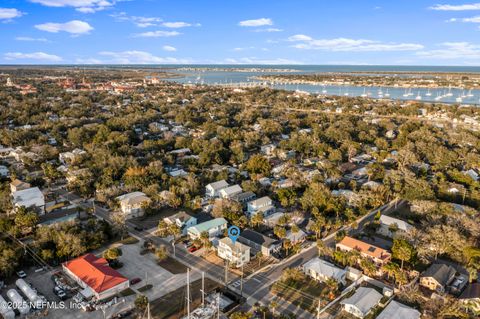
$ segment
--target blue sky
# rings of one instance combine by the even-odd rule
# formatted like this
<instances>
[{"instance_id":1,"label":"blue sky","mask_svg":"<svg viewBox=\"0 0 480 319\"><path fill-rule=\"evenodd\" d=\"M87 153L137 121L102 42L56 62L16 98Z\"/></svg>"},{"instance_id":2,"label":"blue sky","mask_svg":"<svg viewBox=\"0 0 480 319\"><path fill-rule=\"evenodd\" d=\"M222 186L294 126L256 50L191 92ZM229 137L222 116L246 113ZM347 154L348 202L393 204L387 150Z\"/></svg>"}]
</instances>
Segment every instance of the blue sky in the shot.
<instances>
[{"instance_id":1,"label":"blue sky","mask_svg":"<svg viewBox=\"0 0 480 319\"><path fill-rule=\"evenodd\" d=\"M408 0L395 1L345 0L328 1L314 0L19 0L1 0L0 8L0 64L84 64L104 63L161 64L167 63L282 64L359 64L416 65L480 65L480 2Z\"/></svg>"}]
</instances>

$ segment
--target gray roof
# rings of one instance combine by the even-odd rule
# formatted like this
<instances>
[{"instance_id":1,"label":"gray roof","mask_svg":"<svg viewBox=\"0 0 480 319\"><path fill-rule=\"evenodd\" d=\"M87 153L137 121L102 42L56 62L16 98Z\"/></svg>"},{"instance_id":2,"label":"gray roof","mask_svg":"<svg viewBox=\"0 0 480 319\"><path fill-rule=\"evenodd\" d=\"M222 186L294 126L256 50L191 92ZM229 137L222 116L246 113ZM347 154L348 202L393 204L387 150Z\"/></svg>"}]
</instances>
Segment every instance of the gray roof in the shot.
<instances>
[{"instance_id":1,"label":"gray roof","mask_svg":"<svg viewBox=\"0 0 480 319\"><path fill-rule=\"evenodd\" d=\"M411 230L409 229L414 228L411 225L406 222L402 220L385 215L381 215L380 219L379 219L382 224L389 226L395 224L397 225L399 230L406 231Z\"/></svg>"},{"instance_id":2,"label":"gray roof","mask_svg":"<svg viewBox=\"0 0 480 319\"><path fill-rule=\"evenodd\" d=\"M222 189L228 187L228 183L224 180L220 180L209 184L206 186L210 186L212 189L217 190Z\"/></svg>"},{"instance_id":3,"label":"gray roof","mask_svg":"<svg viewBox=\"0 0 480 319\"><path fill-rule=\"evenodd\" d=\"M382 295L374 289L372 288L360 287L352 296L342 301L341 300L341 304L347 304L352 305L359 309L363 314L367 314L372 308L378 304L382 297Z\"/></svg>"},{"instance_id":4,"label":"gray roof","mask_svg":"<svg viewBox=\"0 0 480 319\"><path fill-rule=\"evenodd\" d=\"M274 239L257 232L249 229L244 229L241 233L239 237L239 241L243 241L243 239L245 239L254 243L268 248L269 247L273 244L274 244L279 241Z\"/></svg>"},{"instance_id":5,"label":"gray roof","mask_svg":"<svg viewBox=\"0 0 480 319\"><path fill-rule=\"evenodd\" d=\"M395 301L391 301L380 314L376 319L419 319L421 315L419 311L400 303Z\"/></svg>"},{"instance_id":6,"label":"gray roof","mask_svg":"<svg viewBox=\"0 0 480 319\"><path fill-rule=\"evenodd\" d=\"M342 280L346 273L345 269L341 269L330 263L324 260L317 257L307 262L303 266L305 270L313 270L315 273L320 274L326 277L335 279L336 281Z\"/></svg>"},{"instance_id":7,"label":"gray roof","mask_svg":"<svg viewBox=\"0 0 480 319\"><path fill-rule=\"evenodd\" d=\"M455 268L451 266L444 264L432 264L426 271L422 273L421 277L431 277L435 279L440 285L445 286L447 285L454 276L456 272Z\"/></svg>"},{"instance_id":8,"label":"gray roof","mask_svg":"<svg viewBox=\"0 0 480 319\"><path fill-rule=\"evenodd\" d=\"M189 231L196 232L194 233L200 234L205 231L208 231L213 228L218 227L222 225L227 225L227 221L223 218L215 218L215 219L202 223L196 225L189 228Z\"/></svg>"}]
</instances>

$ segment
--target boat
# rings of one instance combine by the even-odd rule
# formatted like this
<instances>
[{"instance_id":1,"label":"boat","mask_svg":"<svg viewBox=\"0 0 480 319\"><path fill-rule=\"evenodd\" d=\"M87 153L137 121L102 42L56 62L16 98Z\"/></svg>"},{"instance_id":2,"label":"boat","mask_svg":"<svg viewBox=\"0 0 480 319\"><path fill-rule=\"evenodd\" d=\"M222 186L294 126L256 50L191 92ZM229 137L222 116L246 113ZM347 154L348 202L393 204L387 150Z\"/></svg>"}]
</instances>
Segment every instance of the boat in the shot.
<instances>
[{"instance_id":1,"label":"boat","mask_svg":"<svg viewBox=\"0 0 480 319\"><path fill-rule=\"evenodd\" d=\"M425 93L426 96L431 96L432 94L428 88L426 95Z\"/></svg>"},{"instance_id":2,"label":"boat","mask_svg":"<svg viewBox=\"0 0 480 319\"><path fill-rule=\"evenodd\" d=\"M362 92L361 97L367 97L366 90L366 88L364 88L363 93Z\"/></svg>"},{"instance_id":3,"label":"boat","mask_svg":"<svg viewBox=\"0 0 480 319\"><path fill-rule=\"evenodd\" d=\"M389 96L390 98L390 94L387 88L385 95L384 93L384 96L388 98Z\"/></svg>"},{"instance_id":4,"label":"boat","mask_svg":"<svg viewBox=\"0 0 480 319\"><path fill-rule=\"evenodd\" d=\"M463 100L462 96L458 96L455 100L456 102L461 103Z\"/></svg>"},{"instance_id":5,"label":"boat","mask_svg":"<svg viewBox=\"0 0 480 319\"><path fill-rule=\"evenodd\" d=\"M408 91L409 90L405 89L405 94L404 92L403 97L408 97L409 95Z\"/></svg>"},{"instance_id":6,"label":"boat","mask_svg":"<svg viewBox=\"0 0 480 319\"><path fill-rule=\"evenodd\" d=\"M418 92L416 98L415 96L415 100L422 100L422 95L421 97L420 92Z\"/></svg>"},{"instance_id":7,"label":"boat","mask_svg":"<svg viewBox=\"0 0 480 319\"><path fill-rule=\"evenodd\" d=\"M454 95L453 94L451 91L451 87L450 85L448 91L445 95L446 97L450 97Z\"/></svg>"},{"instance_id":8,"label":"boat","mask_svg":"<svg viewBox=\"0 0 480 319\"><path fill-rule=\"evenodd\" d=\"M473 97L475 95L472 94L472 90L471 89L467 92L469 93L465 96L469 97Z\"/></svg>"}]
</instances>

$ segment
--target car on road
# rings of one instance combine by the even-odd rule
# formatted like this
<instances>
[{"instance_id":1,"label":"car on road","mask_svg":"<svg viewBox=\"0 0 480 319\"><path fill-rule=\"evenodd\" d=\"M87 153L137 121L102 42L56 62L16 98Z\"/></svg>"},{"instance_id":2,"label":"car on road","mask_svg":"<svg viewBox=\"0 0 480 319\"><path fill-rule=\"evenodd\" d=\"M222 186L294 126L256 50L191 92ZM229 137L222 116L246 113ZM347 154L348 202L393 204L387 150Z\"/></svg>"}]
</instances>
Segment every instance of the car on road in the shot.
<instances>
[{"instance_id":1,"label":"car on road","mask_svg":"<svg viewBox=\"0 0 480 319\"><path fill-rule=\"evenodd\" d=\"M22 270L21 270L17 272L17 274L19 278L23 278L27 277L27 274Z\"/></svg>"},{"instance_id":2,"label":"car on road","mask_svg":"<svg viewBox=\"0 0 480 319\"><path fill-rule=\"evenodd\" d=\"M142 279L140 278L134 278L130 280L130 284L133 285L134 285L142 281Z\"/></svg>"},{"instance_id":3,"label":"car on road","mask_svg":"<svg viewBox=\"0 0 480 319\"><path fill-rule=\"evenodd\" d=\"M112 317L114 319L119 319L126 318L132 315L133 313L133 311L132 310L128 310L117 314Z\"/></svg>"},{"instance_id":4,"label":"car on road","mask_svg":"<svg viewBox=\"0 0 480 319\"><path fill-rule=\"evenodd\" d=\"M144 229L144 227L142 226L135 225L134 228L136 231L143 231Z\"/></svg>"},{"instance_id":5,"label":"car on road","mask_svg":"<svg viewBox=\"0 0 480 319\"><path fill-rule=\"evenodd\" d=\"M193 244L187 240L186 240L182 242L185 249L186 249L190 248Z\"/></svg>"}]
</instances>

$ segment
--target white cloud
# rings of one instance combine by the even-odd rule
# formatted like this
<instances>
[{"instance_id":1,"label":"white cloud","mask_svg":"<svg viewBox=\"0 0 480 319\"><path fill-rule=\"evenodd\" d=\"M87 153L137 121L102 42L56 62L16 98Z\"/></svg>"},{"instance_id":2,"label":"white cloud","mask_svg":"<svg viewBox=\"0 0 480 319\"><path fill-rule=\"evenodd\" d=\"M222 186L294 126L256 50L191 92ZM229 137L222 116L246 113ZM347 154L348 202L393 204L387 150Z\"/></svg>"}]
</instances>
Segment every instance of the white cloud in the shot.
<instances>
[{"instance_id":1,"label":"white cloud","mask_svg":"<svg viewBox=\"0 0 480 319\"><path fill-rule=\"evenodd\" d=\"M23 13L17 9L13 8L0 8L0 20L9 20L20 17L24 14Z\"/></svg>"},{"instance_id":2,"label":"white cloud","mask_svg":"<svg viewBox=\"0 0 480 319\"><path fill-rule=\"evenodd\" d=\"M36 25L35 26L37 29L48 32L55 33L62 31L76 35L85 34L95 29L86 22L77 20L73 20L65 23L47 23Z\"/></svg>"},{"instance_id":3,"label":"white cloud","mask_svg":"<svg viewBox=\"0 0 480 319\"><path fill-rule=\"evenodd\" d=\"M439 11L463 11L476 10L480 10L480 3L474 3L470 4L462 4L458 5L444 4L438 4L431 7L428 9Z\"/></svg>"},{"instance_id":4,"label":"white cloud","mask_svg":"<svg viewBox=\"0 0 480 319\"><path fill-rule=\"evenodd\" d=\"M179 59L171 57L161 57L155 56L148 52L142 51L133 50L131 51L116 52L108 51L104 51L99 53L99 54L108 58L108 60L104 63L125 64L153 64L184 63L188 63L192 61L184 59Z\"/></svg>"},{"instance_id":5,"label":"white cloud","mask_svg":"<svg viewBox=\"0 0 480 319\"><path fill-rule=\"evenodd\" d=\"M299 34L291 36L287 39L290 41L309 41L314 40L311 37L303 34Z\"/></svg>"},{"instance_id":6,"label":"white cloud","mask_svg":"<svg viewBox=\"0 0 480 319\"><path fill-rule=\"evenodd\" d=\"M239 26L246 27L251 27L268 26L273 25L273 21L269 18L258 18L260 19L248 20L240 21L239 24Z\"/></svg>"},{"instance_id":7,"label":"white cloud","mask_svg":"<svg viewBox=\"0 0 480 319\"><path fill-rule=\"evenodd\" d=\"M44 53L44 52L23 53L17 52L10 52L4 54L4 58L7 60L25 60L23 59L32 60L50 62L57 62L62 61L62 58L56 55Z\"/></svg>"},{"instance_id":8,"label":"white cloud","mask_svg":"<svg viewBox=\"0 0 480 319\"><path fill-rule=\"evenodd\" d=\"M175 47L167 45L165 45L162 47L164 51L166 51L173 52L178 50Z\"/></svg>"},{"instance_id":9,"label":"white cloud","mask_svg":"<svg viewBox=\"0 0 480 319\"><path fill-rule=\"evenodd\" d=\"M462 22L471 23L480 23L480 16L474 16L476 17L464 18L461 20Z\"/></svg>"},{"instance_id":10,"label":"white cloud","mask_svg":"<svg viewBox=\"0 0 480 319\"><path fill-rule=\"evenodd\" d=\"M119 13L113 14L110 16L114 18L118 21L129 21L133 23L137 26L143 28L153 26L157 26L162 20L161 18L155 17L133 16L128 16L125 12L121 12Z\"/></svg>"},{"instance_id":11,"label":"white cloud","mask_svg":"<svg viewBox=\"0 0 480 319\"><path fill-rule=\"evenodd\" d=\"M363 39L336 38L332 39L314 39L309 36L299 34L289 37L288 40L294 42L300 42L292 46L298 49L331 51L340 52L362 52L385 51L413 51L422 49L425 47L421 44L409 43L399 43L385 42Z\"/></svg>"},{"instance_id":12,"label":"white cloud","mask_svg":"<svg viewBox=\"0 0 480 319\"><path fill-rule=\"evenodd\" d=\"M101 64L104 62L100 60L95 58L77 58L75 61L76 64Z\"/></svg>"},{"instance_id":13,"label":"white cloud","mask_svg":"<svg viewBox=\"0 0 480 319\"><path fill-rule=\"evenodd\" d=\"M49 41L45 38L39 38L25 37L19 36L15 38L15 40L20 41L39 42L47 42Z\"/></svg>"},{"instance_id":14,"label":"white cloud","mask_svg":"<svg viewBox=\"0 0 480 319\"><path fill-rule=\"evenodd\" d=\"M253 31L255 32L281 32L284 30L277 28L264 28L262 29L257 29Z\"/></svg>"},{"instance_id":15,"label":"white cloud","mask_svg":"<svg viewBox=\"0 0 480 319\"><path fill-rule=\"evenodd\" d=\"M440 45L441 49L419 51L415 54L422 58L434 59L445 60L457 59L462 60L476 60L480 61L480 45L474 44L467 42L446 42L441 44Z\"/></svg>"},{"instance_id":16,"label":"white cloud","mask_svg":"<svg viewBox=\"0 0 480 319\"><path fill-rule=\"evenodd\" d=\"M192 24L184 22L165 22L161 24L163 25L162 26L169 28L179 28L188 27L192 26Z\"/></svg>"},{"instance_id":17,"label":"white cloud","mask_svg":"<svg viewBox=\"0 0 480 319\"><path fill-rule=\"evenodd\" d=\"M93 13L97 11L100 11L113 6L116 2L116 0L110 0L112 1L104 0L30 0L31 2L40 4L45 6L52 7L73 7L78 11L84 13Z\"/></svg>"},{"instance_id":18,"label":"white cloud","mask_svg":"<svg viewBox=\"0 0 480 319\"><path fill-rule=\"evenodd\" d=\"M140 33L135 35L135 37L146 37L150 38L161 37L173 37L182 34L176 31L168 31L158 30L156 31L151 31Z\"/></svg>"}]
</instances>

